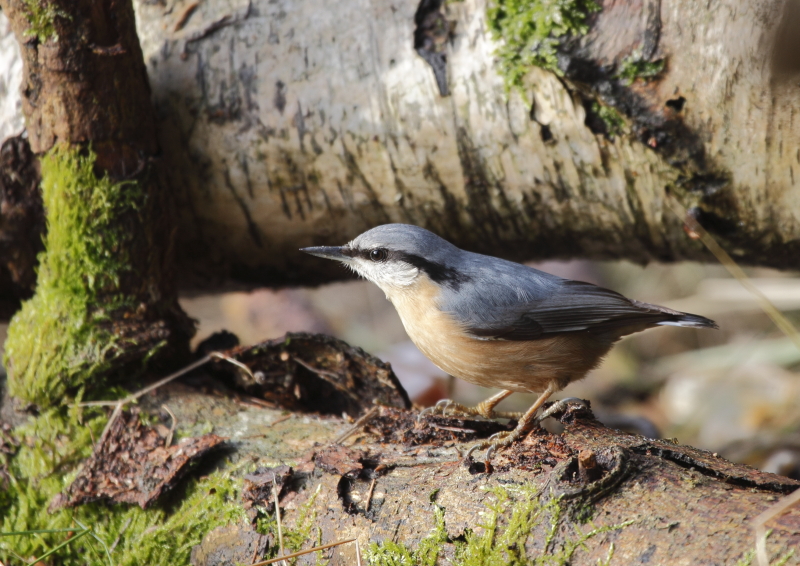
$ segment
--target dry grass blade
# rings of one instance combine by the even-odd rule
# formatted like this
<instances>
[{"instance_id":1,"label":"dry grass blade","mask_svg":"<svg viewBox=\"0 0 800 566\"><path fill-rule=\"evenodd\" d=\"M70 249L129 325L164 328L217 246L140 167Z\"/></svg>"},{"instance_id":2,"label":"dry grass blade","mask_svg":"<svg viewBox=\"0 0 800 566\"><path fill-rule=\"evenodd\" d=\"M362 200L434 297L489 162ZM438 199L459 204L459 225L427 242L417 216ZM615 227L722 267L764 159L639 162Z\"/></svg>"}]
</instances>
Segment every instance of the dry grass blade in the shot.
<instances>
[{"instance_id":1,"label":"dry grass blade","mask_svg":"<svg viewBox=\"0 0 800 566\"><path fill-rule=\"evenodd\" d=\"M353 434L359 430L365 423L377 413L379 407L374 407L355 422L353 426L344 433L338 437L333 441L333 444L339 444L348 438Z\"/></svg>"},{"instance_id":2,"label":"dry grass blade","mask_svg":"<svg viewBox=\"0 0 800 566\"><path fill-rule=\"evenodd\" d=\"M789 495L783 498L768 508L752 520L751 524L755 530L756 542L756 555L760 566L769 566L769 560L766 548L766 524L771 520L779 516L800 502L800 488Z\"/></svg>"},{"instance_id":3,"label":"dry grass blade","mask_svg":"<svg viewBox=\"0 0 800 566\"><path fill-rule=\"evenodd\" d=\"M276 476L273 472L272 476L273 478L272 487L274 502L279 544L279 548L281 555L285 554L284 542L283 541L282 528L280 510ZM283 561L284 566L286 566L286 562Z\"/></svg>"},{"instance_id":4,"label":"dry grass blade","mask_svg":"<svg viewBox=\"0 0 800 566\"><path fill-rule=\"evenodd\" d=\"M172 440L177 426L177 421L176 417L166 404L162 404L162 408L168 413L171 418L171 424L169 432L167 437L165 440L165 447L168 448L172 444Z\"/></svg>"},{"instance_id":5,"label":"dry grass blade","mask_svg":"<svg viewBox=\"0 0 800 566\"><path fill-rule=\"evenodd\" d=\"M679 202L672 198L673 210L684 222L687 228L691 232L690 236L698 238L738 282L755 297L762 309L782 332L800 349L800 333L794 326L754 284L743 270L719 244Z\"/></svg>"},{"instance_id":6,"label":"dry grass blade","mask_svg":"<svg viewBox=\"0 0 800 566\"><path fill-rule=\"evenodd\" d=\"M356 541L357 539L353 538L353 539L344 540L315 547L305 550L262 561L249 566L264 566L276 563L280 561L298 557L311 553Z\"/></svg>"}]
</instances>

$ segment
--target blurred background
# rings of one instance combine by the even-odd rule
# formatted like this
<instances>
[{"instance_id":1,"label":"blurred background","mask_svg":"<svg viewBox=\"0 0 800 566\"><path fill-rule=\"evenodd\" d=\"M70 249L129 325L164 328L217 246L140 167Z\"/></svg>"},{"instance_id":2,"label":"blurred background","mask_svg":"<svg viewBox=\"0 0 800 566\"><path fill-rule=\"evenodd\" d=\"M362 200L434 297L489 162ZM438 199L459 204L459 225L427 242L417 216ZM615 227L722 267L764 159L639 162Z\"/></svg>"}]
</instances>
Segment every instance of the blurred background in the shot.
<instances>
[{"instance_id":1,"label":"blurred background","mask_svg":"<svg viewBox=\"0 0 800 566\"><path fill-rule=\"evenodd\" d=\"M662 327L624 338L611 352L600 367L556 396L589 399L596 414L607 426L678 441L715 452L732 460L800 479L800 350L776 328L749 292L720 266L692 264L638 266L630 263L574 261L530 264L544 271L605 286L636 299L706 316L718 321L719 331ZM295 288L185 297L181 301L186 312L199 322L193 345L223 328L235 333L244 345L282 336L287 330L330 333L389 362L416 405L427 406L446 396L473 406L494 392L448 376L426 359L409 340L394 309L378 288L364 280L352 280L316 288ZM795 325L800 327L800 274L762 269L747 269L749 278ZM514 394L500 406L506 410L526 410L535 399L535 395ZM0 344L5 338L5 327L0 327Z\"/></svg>"}]
</instances>

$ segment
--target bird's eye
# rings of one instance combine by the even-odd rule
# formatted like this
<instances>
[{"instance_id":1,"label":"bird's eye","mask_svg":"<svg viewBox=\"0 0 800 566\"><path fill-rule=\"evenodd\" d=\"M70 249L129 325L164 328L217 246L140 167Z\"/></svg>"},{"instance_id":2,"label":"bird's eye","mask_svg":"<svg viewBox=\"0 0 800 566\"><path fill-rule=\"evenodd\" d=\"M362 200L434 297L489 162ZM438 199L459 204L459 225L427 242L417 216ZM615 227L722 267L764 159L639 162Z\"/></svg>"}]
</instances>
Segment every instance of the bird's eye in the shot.
<instances>
[{"instance_id":1,"label":"bird's eye","mask_svg":"<svg viewBox=\"0 0 800 566\"><path fill-rule=\"evenodd\" d=\"M369 252L369 259L375 262L380 262L385 260L388 254L386 249L381 248L376 248Z\"/></svg>"}]
</instances>

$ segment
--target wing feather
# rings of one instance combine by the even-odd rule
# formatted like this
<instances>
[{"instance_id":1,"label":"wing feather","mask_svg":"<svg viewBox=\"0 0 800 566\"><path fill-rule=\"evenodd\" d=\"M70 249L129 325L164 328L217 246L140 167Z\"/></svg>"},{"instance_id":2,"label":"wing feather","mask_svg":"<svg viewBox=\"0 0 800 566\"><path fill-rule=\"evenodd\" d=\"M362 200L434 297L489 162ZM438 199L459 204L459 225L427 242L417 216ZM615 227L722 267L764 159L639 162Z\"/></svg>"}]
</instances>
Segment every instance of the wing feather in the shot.
<instances>
[{"instance_id":1,"label":"wing feather","mask_svg":"<svg viewBox=\"0 0 800 566\"><path fill-rule=\"evenodd\" d=\"M617 337L666 322L678 324L686 320L686 326L713 326L713 321L654 305L631 300L616 292L588 283L559 278L519 264L510 264L516 266L513 273L511 267L504 265L494 271L492 278L472 278L485 283L472 287L470 297L464 297L464 292L451 295L445 309L455 314L467 332L478 338L521 341L534 340L562 333L581 332ZM520 278L526 276L524 287L520 289Z\"/></svg>"}]
</instances>

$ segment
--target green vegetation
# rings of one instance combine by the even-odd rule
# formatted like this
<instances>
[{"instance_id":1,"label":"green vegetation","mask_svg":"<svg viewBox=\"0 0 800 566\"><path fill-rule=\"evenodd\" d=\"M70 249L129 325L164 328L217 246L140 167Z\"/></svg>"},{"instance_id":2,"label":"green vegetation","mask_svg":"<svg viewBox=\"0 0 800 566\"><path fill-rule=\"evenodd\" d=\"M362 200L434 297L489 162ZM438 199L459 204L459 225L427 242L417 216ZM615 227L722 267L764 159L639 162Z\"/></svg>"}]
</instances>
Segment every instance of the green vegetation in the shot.
<instances>
[{"instance_id":1,"label":"green vegetation","mask_svg":"<svg viewBox=\"0 0 800 566\"><path fill-rule=\"evenodd\" d=\"M58 35L55 29L55 17L70 17L66 13L58 9L50 2L46 0L23 0L24 4L27 9L26 17L31 27L24 34L31 37L36 37L40 44L51 38L55 41L58 41Z\"/></svg>"},{"instance_id":2,"label":"green vegetation","mask_svg":"<svg viewBox=\"0 0 800 566\"><path fill-rule=\"evenodd\" d=\"M321 528L317 526L315 530L316 518L316 512L313 507L321 487L320 484L315 492L298 510L293 528L282 522L282 530L285 554L298 552L310 541L314 547L323 545ZM259 509L259 517L257 521L256 531L262 534L272 534L276 543L269 549L265 558L276 558L279 554L277 521L274 513L268 514L264 509ZM325 566L330 562L324 558L324 551L316 551L316 565ZM289 564L296 564L297 558L289 559Z\"/></svg>"},{"instance_id":3,"label":"green vegetation","mask_svg":"<svg viewBox=\"0 0 800 566\"><path fill-rule=\"evenodd\" d=\"M467 531L464 540L449 541L446 534L443 511L436 506L435 527L422 541L415 552L402 545L388 541L378 545L374 543L366 554L369 565L376 566L434 565L444 543L453 543L455 553L453 564L457 566L491 566L568 565L577 550L585 546L587 541L599 534L621 529L633 522L626 522L618 525L595 527L585 531L576 527L575 536L556 544L556 540L564 510L560 498L553 498L543 504L535 487L529 485L520 487L498 486L490 491L496 498L488 506L489 512L480 532ZM527 556L526 543L533 530L544 521L548 525L544 552L534 556ZM613 548L609 548L607 563L613 554Z\"/></svg>"},{"instance_id":4,"label":"green vegetation","mask_svg":"<svg viewBox=\"0 0 800 566\"><path fill-rule=\"evenodd\" d=\"M372 566L435 566L443 544L449 541L445 527L444 510L434 503L434 514L435 526L428 535L421 540L418 547L415 551L411 551L403 545L389 541L385 541L380 545L373 543L365 553L368 563Z\"/></svg>"},{"instance_id":5,"label":"green vegetation","mask_svg":"<svg viewBox=\"0 0 800 566\"><path fill-rule=\"evenodd\" d=\"M666 64L665 59L659 59L655 61L650 61L643 59L640 51L636 51L621 62L617 71L615 77L621 79L626 85L630 85L638 79L649 80L653 79L659 75L664 69Z\"/></svg>"},{"instance_id":6,"label":"green vegetation","mask_svg":"<svg viewBox=\"0 0 800 566\"><path fill-rule=\"evenodd\" d=\"M560 75L562 74L557 65L557 48L564 37L584 35L588 30L587 22L588 15L601 9L593 0L492 0L487 7L487 19L494 38L502 42L497 54L500 60L500 69L505 79L507 88L522 86L522 80L532 66L542 67Z\"/></svg>"},{"instance_id":7,"label":"green vegetation","mask_svg":"<svg viewBox=\"0 0 800 566\"><path fill-rule=\"evenodd\" d=\"M92 452L92 437L97 438L105 425L106 417L96 409L50 409L43 412L30 423L15 430L21 446L14 457L0 453L0 466L7 465L10 478L7 491L0 492L0 533L27 532L36 530L63 531L0 536L0 561L7 563L28 562L69 541L55 553L57 563L65 565L97 565L188 564L192 548L213 528L241 520L244 515L238 497L239 481L226 473L216 472L198 480L191 480L173 499L145 511L137 507L88 504L72 509L64 509L51 513L46 511L51 500L71 482L81 461ZM86 536L69 538L64 529L70 529L77 536L87 529Z\"/></svg>"},{"instance_id":8,"label":"green vegetation","mask_svg":"<svg viewBox=\"0 0 800 566\"><path fill-rule=\"evenodd\" d=\"M62 402L65 393L76 392L89 383L95 388L100 384L99 377L111 367L115 357L124 353L114 344L117 339L110 324L110 314L123 307L133 310L134 299L119 292L120 281L130 270L128 252L133 235L122 219L124 214L137 213L144 203L144 193L135 182L114 183L106 176L97 179L94 172L95 155L90 152L83 154L78 150L56 147L41 159L42 193L47 219L45 251L40 254L36 293L13 318L9 327L4 363L9 371L9 390L12 395L45 408Z\"/></svg>"},{"instance_id":9,"label":"green vegetation","mask_svg":"<svg viewBox=\"0 0 800 566\"><path fill-rule=\"evenodd\" d=\"M614 108L610 106L603 105L595 101L592 104L592 110L603 122L606 128L606 133L609 138L615 138L625 131L626 122L621 113Z\"/></svg>"}]
</instances>

